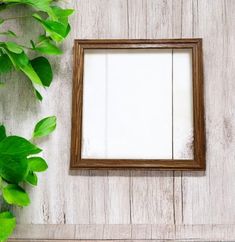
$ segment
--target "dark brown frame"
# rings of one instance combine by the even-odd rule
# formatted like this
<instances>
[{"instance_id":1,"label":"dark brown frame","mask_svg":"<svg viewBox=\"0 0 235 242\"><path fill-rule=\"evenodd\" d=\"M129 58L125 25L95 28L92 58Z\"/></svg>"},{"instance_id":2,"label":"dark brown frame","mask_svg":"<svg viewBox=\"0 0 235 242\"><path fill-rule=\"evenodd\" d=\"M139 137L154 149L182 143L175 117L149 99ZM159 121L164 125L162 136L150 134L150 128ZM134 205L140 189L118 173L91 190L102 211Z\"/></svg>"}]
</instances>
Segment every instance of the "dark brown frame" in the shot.
<instances>
[{"instance_id":1,"label":"dark brown frame","mask_svg":"<svg viewBox=\"0 0 235 242\"><path fill-rule=\"evenodd\" d=\"M72 124L71 155L70 169L114 169L137 168L145 168L172 170L205 170L205 152L204 113L203 90L202 39L162 39L160 40L75 40L74 51L74 67L73 90ZM194 160L176 160L172 159L168 160L153 160L143 159L139 160L125 159L81 159L82 121L83 93L83 79L84 57L84 50L87 49L170 49L192 49L193 59L193 95L194 129Z\"/></svg>"}]
</instances>

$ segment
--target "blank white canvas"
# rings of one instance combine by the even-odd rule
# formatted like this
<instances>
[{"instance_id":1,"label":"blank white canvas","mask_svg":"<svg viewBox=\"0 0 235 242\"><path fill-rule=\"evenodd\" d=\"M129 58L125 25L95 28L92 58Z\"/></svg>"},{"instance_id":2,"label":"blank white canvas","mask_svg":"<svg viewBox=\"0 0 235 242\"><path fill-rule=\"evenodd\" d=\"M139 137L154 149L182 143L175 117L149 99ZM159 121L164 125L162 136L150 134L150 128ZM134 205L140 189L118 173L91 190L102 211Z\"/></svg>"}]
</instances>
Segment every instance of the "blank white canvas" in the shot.
<instances>
[{"instance_id":1,"label":"blank white canvas","mask_svg":"<svg viewBox=\"0 0 235 242\"><path fill-rule=\"evenodd\" d=\"M82 143L82 156L87 157L105 157L106 137L105 133L107 124L106 121L106 105L107 101L106 96L107 93L106 88L106 53L101 51L99 53L95 52L93 53L86 53L84 61L84 73L83 106L83 125L82 136L83 134Z\"/></svg>"},{"instance_id":2,"label":"blank white canvas","mask_svg":"<svg viewBox=\"0 0 235 242\"><path fill-rule=\"evenodd\" d=\"M174 139L178 138L184 131L176 132L174 128L179 127L182 120L177 118L178 114L188 110L188 105L181 110L179 104L182 99L177 97L182 95L182 90L188 92L190 75L175 71L175 67L177 59L177 53L170 50L86 50L84 58L84 68L83 113L82 148L82 158L111 159L167 159L187 157L183 151L185 142L180 140L178 146L174 144ZM175 88L173 76L176 76L177 85L183 85L179 90ZM182 57L182 52L178 60L187 61L187 57ZM182 101L190 101L191 96L188 93L185 97L190 99ZM187 125L186 132L188 132L190 123L186 120ZM174 101L178 104L174 107ZM175 120L177 122L175 127L174 125ZM183 67L186 67L184 62Z\"/></svg>"},{"instance_id":3,"label":"blank white canvas","mask_svg":"<svg viewBox=\"0 0 235 242\"><path fill-rule=\"evenodd\" d=\"M174 159L193 159L193 92L192 69L192 50L188 49L174 50L173 59L173 138L173 147Z\"/></svg>"}]
</instances>

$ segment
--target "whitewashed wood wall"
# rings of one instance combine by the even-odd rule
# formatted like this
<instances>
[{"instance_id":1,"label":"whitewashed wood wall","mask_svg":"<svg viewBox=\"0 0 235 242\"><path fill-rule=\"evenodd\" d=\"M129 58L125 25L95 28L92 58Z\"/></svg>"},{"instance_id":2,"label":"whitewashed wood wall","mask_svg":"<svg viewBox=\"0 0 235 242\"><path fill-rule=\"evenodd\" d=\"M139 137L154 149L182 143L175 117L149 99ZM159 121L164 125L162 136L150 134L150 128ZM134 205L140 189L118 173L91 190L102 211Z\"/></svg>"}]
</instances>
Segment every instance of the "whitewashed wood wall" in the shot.
<instances>
[{"instance_id":1,"label":"whitewashed wood wall","mask_svg":"<svg viewBox=\"0 0 235 242\"><path fill-rule=\"evenodd\" d=\"M58 116L58 129L52 136L39 142L45 150L43 154L48 161L50 168L47 173L40 175L39 187L29 188L32 199L32 206L16 210L19 225L13 238L98 239L150 239L207 240L235 240L235 74L235 0L71 0L62 2L62 5L76 9L76 13L72 19L72 34L63 46L65 53L62 57L51 58L56 71L54 82L51 87L44 95L44 101L40 104L34 98L28 82L21 76L9 74L6 86L0 89L0 118L6 125L10 132L29 136L37 119L54 114ZM207 172L137 171L81 171L70 173L69 168L70 146L70 137L72 70L72 47L74 38L180 38L183 37L203 37L204 63L206 135L207 141ZM17 23L11 22L8 27L16 30L23 39L25 34L31 35L32 22L28 20L22 20ZM14 13L19 15L25 11L22 7Z\"/></svg>"}]
</instances>

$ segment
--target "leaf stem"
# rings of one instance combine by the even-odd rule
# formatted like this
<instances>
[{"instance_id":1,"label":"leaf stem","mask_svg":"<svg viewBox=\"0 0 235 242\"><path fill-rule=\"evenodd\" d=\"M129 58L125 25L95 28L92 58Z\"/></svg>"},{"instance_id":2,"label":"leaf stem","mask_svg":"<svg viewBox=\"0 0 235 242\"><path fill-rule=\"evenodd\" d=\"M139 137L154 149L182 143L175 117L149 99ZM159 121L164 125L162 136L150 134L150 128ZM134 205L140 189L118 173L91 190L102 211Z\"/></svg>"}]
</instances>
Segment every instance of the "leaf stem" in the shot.
<instances>
[{"instance_id":1,"label":"leaf stem","mask_svg":"<svg viewBox=\"0 0 235 242\"><path fill-rule=\"evenodd\" d=\"M20 46L26 49L31 50L32 50L32 48L25 46L21 44L20 45Z\"/></svg>"}]
</instances>

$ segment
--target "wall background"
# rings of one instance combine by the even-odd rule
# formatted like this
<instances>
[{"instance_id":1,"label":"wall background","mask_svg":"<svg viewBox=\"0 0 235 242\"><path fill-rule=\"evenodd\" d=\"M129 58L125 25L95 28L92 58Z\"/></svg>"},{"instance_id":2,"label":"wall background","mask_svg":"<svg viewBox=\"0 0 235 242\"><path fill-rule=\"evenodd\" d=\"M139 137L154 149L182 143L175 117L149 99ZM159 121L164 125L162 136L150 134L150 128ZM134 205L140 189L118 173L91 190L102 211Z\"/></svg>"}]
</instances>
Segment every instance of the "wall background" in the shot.
<instances>
[{"instance_id":1,"label":"wall background","mask_svg":"<svg viewBox=\"0 0 235 242\"><path fill-rule=\"evenodd\" d=\"M15 74L8 75L6 86L0 89L0 113L1 119L10 132L29 137L36 121L45 116L55 114L58 118L58 129L52 136L39 142L45 150L43 155L49 162L50 169L40 177L39 187L35 189L31 188L32 206L16 210L19 225L13 238L110 239L203 239L235 239L235 78L235 0L69 0L61 3L65 6L77 9L72 19L72 34L63 46L65 53L62 58L52 58L56 73L52 86L44 95L44 101L40 104L34 99L29 82ZM73 38L180 38L183 37L203 37L205 96L205 110L207 145L207 172L137 171L87 171L69 172L72 70L72 56ZM16 31L24 39L25 34L33 36L29 31L32 27L32 20L22 20L16 23L10 22L8 27ZM18 15L24 14L25 8L20 8L13 14Z\"/></svg>"}]
</instances>

